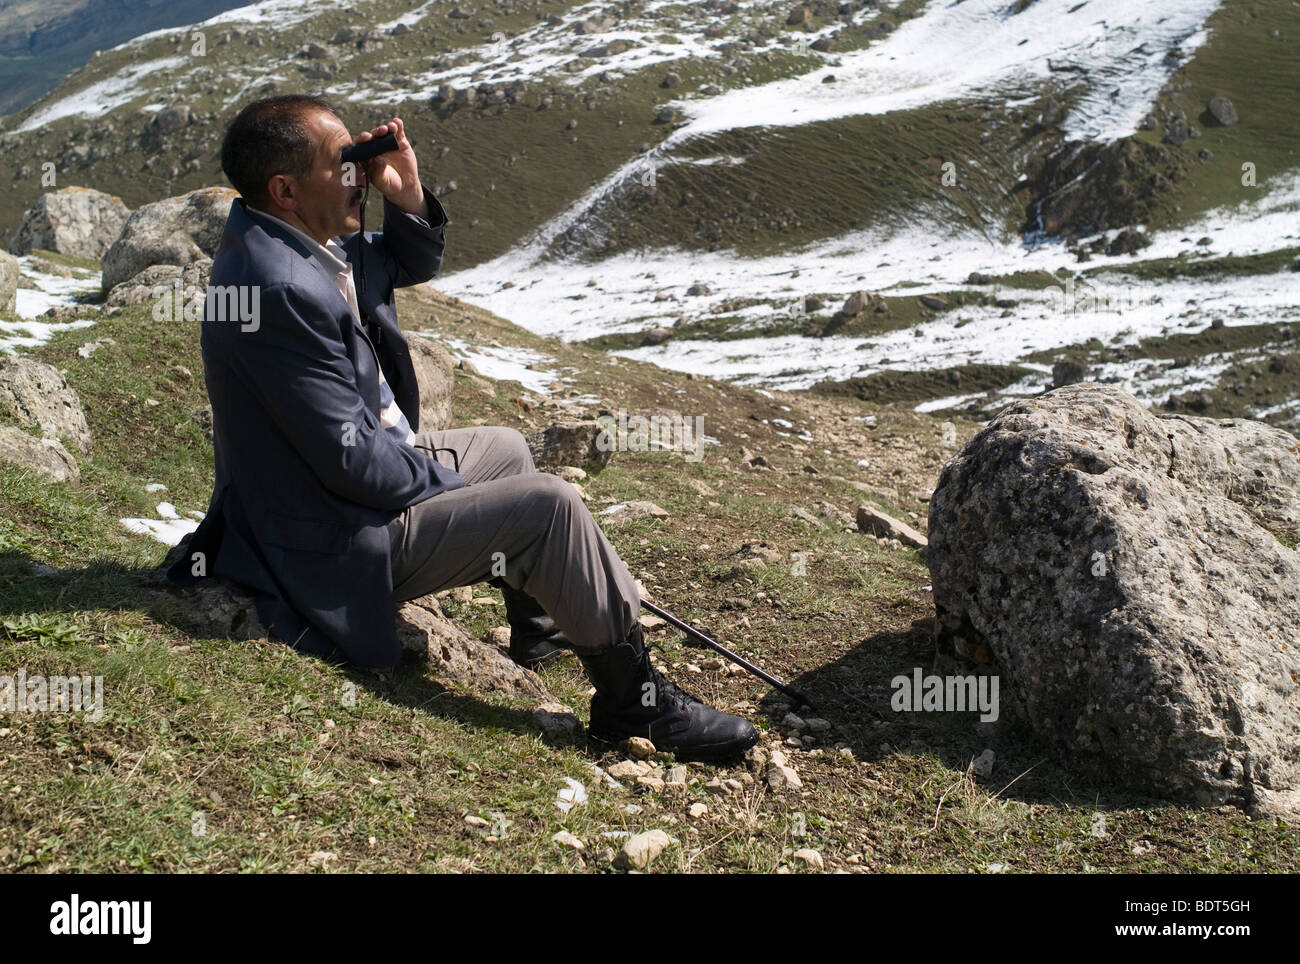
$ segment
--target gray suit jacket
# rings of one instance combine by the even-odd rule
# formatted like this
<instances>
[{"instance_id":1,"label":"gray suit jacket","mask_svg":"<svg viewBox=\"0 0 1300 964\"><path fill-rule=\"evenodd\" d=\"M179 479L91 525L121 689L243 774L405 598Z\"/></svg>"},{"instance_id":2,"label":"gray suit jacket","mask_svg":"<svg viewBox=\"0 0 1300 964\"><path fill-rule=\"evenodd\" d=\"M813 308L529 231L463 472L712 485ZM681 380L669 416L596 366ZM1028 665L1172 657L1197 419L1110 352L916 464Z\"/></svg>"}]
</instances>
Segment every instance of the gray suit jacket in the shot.
<instances>
[{"instance_id":1,"label":"gray suit jacket","mask_svg":"<svg viewBox=\"0 0 1300 964\"><path fill-rule=\"evenodd\" d=\"M254 596L260 618L274 636L301 650L370 667L394 666L402 656L394 625L388 521L406 507L465 484L462 478L425 453L398 442L380 423L377 361L413 431L419 431L419 393L409 351L396 319L393 289L423 282L437 274L444 246L445 211L425 188L432 225L384 201L383 232L341 238L354 274L364 326L359 325L333 280L292 234L248 215L242 198L234 200L212 268L201 338L206 384L213 411L215 478L208 513L167 575L175 584L188 585L213 576L229 580ZM256 320L235 316L212 290L234 285L256 310ZM364 258L367 291L361 292L358 269Z\"/></svg>"}]
</instances>

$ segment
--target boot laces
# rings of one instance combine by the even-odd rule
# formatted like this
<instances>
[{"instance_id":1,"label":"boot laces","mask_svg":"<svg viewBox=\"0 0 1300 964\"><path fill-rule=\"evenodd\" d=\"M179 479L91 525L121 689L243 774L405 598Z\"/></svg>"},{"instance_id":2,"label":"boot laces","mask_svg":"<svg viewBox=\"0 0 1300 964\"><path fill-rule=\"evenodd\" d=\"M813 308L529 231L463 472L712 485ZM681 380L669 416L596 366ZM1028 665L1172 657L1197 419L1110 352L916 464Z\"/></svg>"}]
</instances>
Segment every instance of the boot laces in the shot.
<instances>
[{"instance_id":1,"label":"boot laces","mask_svg":"<svg viewBox=\"0 0 1300 964\"><path fill-rule=\"evenodd\" d=\"M656 687L657 701L667 700L685 709L692 703L705 703L698 696L680 687L666 677L654 667L650 660L649 646L644 646L642 653L642 659L646 674Z\"/></svg>"}]
</instances>

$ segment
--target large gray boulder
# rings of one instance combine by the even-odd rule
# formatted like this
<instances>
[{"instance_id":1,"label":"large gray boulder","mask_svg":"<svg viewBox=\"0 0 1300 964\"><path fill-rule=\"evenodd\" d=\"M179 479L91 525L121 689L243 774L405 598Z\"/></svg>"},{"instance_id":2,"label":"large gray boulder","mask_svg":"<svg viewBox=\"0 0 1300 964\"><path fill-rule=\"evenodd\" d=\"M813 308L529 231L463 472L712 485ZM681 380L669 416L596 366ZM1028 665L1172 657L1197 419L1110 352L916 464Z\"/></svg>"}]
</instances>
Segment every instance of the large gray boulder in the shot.
<instances>
[{"instance_id":1,"label":"large gray boulder","mask_svg":"<svg viewBox=\"0 0 1300 964\"><path fill-rule=\"evenodd\" d=\"M234 189L223 187L208 187L142 206L129 216L120 235L102 256L101 289L106 296L118 285L153 265L177 265L182 267L215 255L234 199L239 195Z\"/></svg>"},{"instance_id":2,"label":"large gray boulder","mask_svg":"<svg viewBox=\"0 0 1300 964\"><path fill-rule=\"evenodd\" d=\"M39 426L43 435L67 440L88 457L91 452L91 433L78 395L58 370L47 364L23 357L0 357L0 411L28 425Z\"/></svg>"},{"instance_id":3,"label":"large gray boulder","mask_svg":"<svg viewBox=\"0 0 1300 964\"><path fill-rule=\"evenodd\" d=\"M0 252L0 314L16 315L16 294L21 268L18 259L8 253Z\"/></svg>"},{"instance_id":4,"label":"large gray boulder","mask_svg":"<svg viewBox=\"0 0 1300 964\"><path fill-rule=\"evenodd\" d=\"M99 259L119 236L131 212L119 197L89 188L72 186L43 194L25 214L8 248L13 254L24 255L37 248L79 257Z\"/></svg>"},{"instance_id":5,"label":"large gray boulder","mask_svg":"<svg viewBox=\"0 0 1300 964\"><path fill-rule=\"evenodd\" d=\"M929 552L940 652L995 662L1004 700L1079 768L1116 784L1199 805L1228 803L1263 812L1300 812L1300 553L1290 547L1300 534L1300 450L1296 437L1259 421L1152 414L1132 397L1111 386L1080 382L1013 405L963 447L945 466L929 506Z\"/></svg>"},{"instance_id":6,"label":"large gray boulder","mask_svg":"<svg viewBox=\"0 0 1300 964\"><path fill-rule=\"evenodd\" d=\"M419 390L420 415L419 422L420 432L451 428L455 361L440 345L429 339L416 335L408 335L407 340Z\"/></svg>"}]
</instances>

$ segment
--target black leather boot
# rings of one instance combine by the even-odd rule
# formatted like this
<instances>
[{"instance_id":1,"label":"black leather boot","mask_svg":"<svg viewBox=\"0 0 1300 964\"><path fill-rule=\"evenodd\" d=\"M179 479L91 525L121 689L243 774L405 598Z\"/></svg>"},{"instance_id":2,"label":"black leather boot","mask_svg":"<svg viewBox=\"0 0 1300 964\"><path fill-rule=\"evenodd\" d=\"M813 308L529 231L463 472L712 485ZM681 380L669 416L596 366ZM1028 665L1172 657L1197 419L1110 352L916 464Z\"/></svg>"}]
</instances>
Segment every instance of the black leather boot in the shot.
<instances>
[{"instance_id":1,"label":"black leather boot","mask_svg":"<svg viewBox=\"0 0 1300 964\"><path fill-rule=\"evenodd\" d=\"M748 720L716 710L675 685L651 666L640 625L636 625L626 641L597 656L580 655L580 659L597 692L592 698L589 734L600 742L617 743L633 736L648 738L659 750L671 750L681 760L701 760L728 757L741 753L756 742L759 734Z\"/></svg>"},{"instance_id":2,"label":"black leather boot","mask_svg":"<svg viewBox=\"0 0 1300 964\"><path fill-rule=\"evenodd\" d=\"M530 596L497 580L489 581L501 589L505 601L508 621L511 628L509 656L519 665L533 671L564 658L569 652L569 641L542 607Z\"/></svg>"}]
</instances>

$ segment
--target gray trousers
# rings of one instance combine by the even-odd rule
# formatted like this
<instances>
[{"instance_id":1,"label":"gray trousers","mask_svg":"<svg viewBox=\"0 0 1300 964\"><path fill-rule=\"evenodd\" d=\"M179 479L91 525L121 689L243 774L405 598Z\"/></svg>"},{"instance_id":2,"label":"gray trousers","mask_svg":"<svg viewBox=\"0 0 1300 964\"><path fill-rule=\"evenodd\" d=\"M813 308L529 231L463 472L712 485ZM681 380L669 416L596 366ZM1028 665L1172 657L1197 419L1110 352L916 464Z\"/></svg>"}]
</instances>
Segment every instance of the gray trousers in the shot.
<instances>
[{"instance_id":1,"label":"gray trousers","mask_svg":"<svg viewBox=\"0 0 1300 964\"><path fill-rule=\"evenodd\" d=\"M389 523L394 594L397 603L444 589L497 579L535 599L565 634L577 654L594 654L624 641L638 618L640 603L634 579L570 483L548 473L537 472L522 433L507 427L476 427L417 433L416 446L435 450L440 463L459 472L467 484L406 508Z\"/></svg>"}]
</instances>

